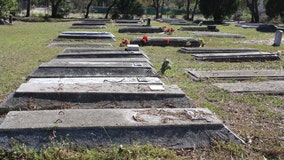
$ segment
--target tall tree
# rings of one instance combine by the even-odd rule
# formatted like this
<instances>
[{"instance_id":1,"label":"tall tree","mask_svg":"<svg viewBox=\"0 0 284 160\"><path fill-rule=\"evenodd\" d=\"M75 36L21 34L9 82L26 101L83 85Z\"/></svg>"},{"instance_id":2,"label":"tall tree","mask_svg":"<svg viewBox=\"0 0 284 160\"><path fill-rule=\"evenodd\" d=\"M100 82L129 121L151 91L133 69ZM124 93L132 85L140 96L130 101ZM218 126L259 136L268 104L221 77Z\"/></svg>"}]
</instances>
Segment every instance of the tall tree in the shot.
<instances>
[{"instance_id":1,"label":"tall tree","mask_svg":"<svg viewBox=\"0 0 284 160\"><path fill-rule=\"evenodd\" d=\"M248 7L251 13L251 22L256 23L260 22L259 21L259 17L258 4L258 0L246 0L247 7Z\"/></svg>"},{"instance_id":2,"label":"tall tree","mask_svg":"<svg viewBox=\"0 0 284 160\"><path fill-rule=\"evenodd\" d=\"M215 23L222 23L222 22L226 16L230 16L237 11L239 4L239 0L200 0L199 4L199 8L201 11L205 18L213 17Z\"/></svg>"},{"instance_id":3,"label":"tall tree","mask_svg":"<svg viewBox=\"0 0 284 160\"><path fill-rule=\"evenodd\" d=\"M110 5L109 4L108 8L106 12L105 19L107 19L110 12L112 8L117 2L117 0L111 0Z\"/></svg>"},{"instance_id":4,"label":"tall tree","mask_svg":"<svg viewBox=\"0 0 284 160\"><path fill-rule=\"evenodd\" d=\"M187 20L191 19L189 18L190 10L190 0L187 0L186 11L186 15L185 19Z\"/></svg>"},{"instance_id":5,"label":"tall tree","mask_svg":"<svg viewBox=\"0 0 284 160\"><path fill-rule=\"evenodd\" d=\"M144 11L143 7L142 9L142 5L139 1L135 0L118 0L116 4L117 12L122 15L122 18L126 19L133 18L133 15L137 15L139 16L143 15Z\"/></svg>"},{"instance_id":6,"label":"tall tree","mask_svg":"<svg viewBox=\"0 0 284 160\"><path fill-rule=\"evenodd\" d=\"M30 17L30 13L31 5L31 0L27 0L27 6L26 10L27 8L26 17Z\"/></svg>"},{"instance_id":7,"label":"tall tree","mask_svg":"<svg viewBox=\"0 0 284 160\"><path fill-rule=\"evenodd\" d=\"M63 0L50 0L52 9L52 12L51 17L54 18L58 17L60 15L57 14L58 8L60 5L62 1Z\"/></svg>"},{"instance_id":8,"label":"tall tree","mask_svg":"<svg viewBox=\"0 0 284 160\"><path fill-rule=\"evenodd\" d=\"M165 3L165 0L162 0L161 9L160 18L162 18L163 14L164 7Z\"/></svg>"},{"instance_id":9,"label":"tall tree","mask_svg":"<svg viewBox=\"0 0 284 160\"><path fill-rule=\"evenodd\" d=\"M268 0L267 4L266 5L266 14L271 18L275 18L280 16L283 22L284 22L284 1L282 0Z\"/></svg>"},{"instance_id":10,"label":"tall tree","mask_svg":"<svg viewBox=\"0 0 284 160\"><path fill-rule=\"evenodd\" d=\"M159 12L160 4L160 0L153 0L153 5L155 9L155 19L158 19L159 17Z\"/></svg>"},{"instance_id":11,"label":"tall tree","mask_svg":"<svg viewBox=\"0 0 284 160\"><path fill-rule=\"evenodd\" d=\"M87 6L85 16L83 17L88 18L89 18L90 5L91 6L93 2L93 0L90 0Z\"/></svg>"},{"instance_id":12,"label":"tall tree","mask_svg":"<svg viewBox=\"0 0 284 160\"><path fill-rule=\"evenodd\" d=\"M195 0L195 4L194 7L190 20L192 20L193 22L194 18L198 4L199 4L199 0Z\"/></svg>"}]
</instances>

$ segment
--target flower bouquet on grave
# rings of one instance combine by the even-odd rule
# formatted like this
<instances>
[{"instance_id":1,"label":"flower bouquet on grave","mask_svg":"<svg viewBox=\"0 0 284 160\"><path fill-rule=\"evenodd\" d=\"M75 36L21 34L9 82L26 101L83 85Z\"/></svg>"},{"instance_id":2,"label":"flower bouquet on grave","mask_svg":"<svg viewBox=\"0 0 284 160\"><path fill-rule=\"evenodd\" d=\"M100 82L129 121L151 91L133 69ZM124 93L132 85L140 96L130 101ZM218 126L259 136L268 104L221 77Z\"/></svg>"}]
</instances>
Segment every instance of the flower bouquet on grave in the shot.
<instances>
[{"instance_id":1,"label":"flower bouquet on grave","mask_svg":"<svg viewBox=\"0 0 284 160\"><path fill-rule=\"evenodd\" d=\"M120 47L124 47L128 45L129 43L130 45L130 41L126 38L123 38L121 44L120 42Z\"/></svg>"},{"instance_id":2,"label":"flower bouquet on grave","mask_svg":"<svg viewBox=\"0 0 284 160\"><path fill-rule=\"evenodd\" d=\"M169 35L170 35L176 30L173 28L168 28L164 30L165 33Z\"/></svg>"},{"instance_id":3,"label":"flower bouquet on grave","mask_svg":"<svg viewBox=\"0 0 284 160\"><path fill-rule=\"evenodd\" d=\"M145 34L142 38L141 43L142 41L142 45L145 45L148 41L148 36L146 35Z\"/></svg>"}]
</instances>

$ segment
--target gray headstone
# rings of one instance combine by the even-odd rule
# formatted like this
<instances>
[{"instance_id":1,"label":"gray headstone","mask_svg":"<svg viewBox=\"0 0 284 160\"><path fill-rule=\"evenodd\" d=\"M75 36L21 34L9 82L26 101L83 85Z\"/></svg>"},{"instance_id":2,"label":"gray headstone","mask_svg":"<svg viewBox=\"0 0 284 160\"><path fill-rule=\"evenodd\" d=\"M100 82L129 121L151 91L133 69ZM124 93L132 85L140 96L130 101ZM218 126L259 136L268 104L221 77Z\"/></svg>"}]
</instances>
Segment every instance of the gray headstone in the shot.
<instances>
[{"instance_id":1,"label":"gray headstone","mask_svg":"<svg viewBox=\"0 0 284 160\"><path fill-rule=\"evenodd\" d=\"M280 46L282 39L282 37L283 31L279 30L277 30L275 34L275 37L273 46Z\"/></svg>"}]
</instances>

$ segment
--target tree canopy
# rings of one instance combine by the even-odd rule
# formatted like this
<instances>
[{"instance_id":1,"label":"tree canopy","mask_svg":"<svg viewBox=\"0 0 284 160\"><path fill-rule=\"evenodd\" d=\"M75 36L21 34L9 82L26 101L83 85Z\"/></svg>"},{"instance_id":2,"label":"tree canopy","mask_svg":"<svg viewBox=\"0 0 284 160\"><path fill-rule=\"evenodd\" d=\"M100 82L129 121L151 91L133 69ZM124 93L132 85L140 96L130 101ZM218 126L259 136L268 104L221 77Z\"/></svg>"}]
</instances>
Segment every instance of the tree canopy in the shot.
<instances>
[{"instance_id":1,"label":"tree canopy","mask_svg":"<svg viewBox=\"0 0 284 160\"><path fill-rule=\"evenodd\" d=\"M222 22L226 16L230 16L236 12L238 8L239 4L239 0L200 0L199 4L199 8L205 18L208 18L213 17L215 23L222 23Z\"/></svg>"},{"instance_id":2,"label":"tree canopy","mask_svg":"<svg viewBox=\"0 0 284 160\"><path fill-rule=\"evenodd\" d=\"M0 0L0 18L3 17L1 18L6 17L8 17L8 15L15 11L16 10L17 10L18 5L17 0Z\"/></svg>"},{"instance_id":3,"label":"tree canopy","mask_svg":"<svg viewBox=\"0 0 284 160\"><path fill-rule=\"evenodd\" d=\"M275 18L279 16L281 17L282 21L284 21L284 1L282 0L269 0L266 5L266 14L271 18Z\"/></svg>"}]
</instances>

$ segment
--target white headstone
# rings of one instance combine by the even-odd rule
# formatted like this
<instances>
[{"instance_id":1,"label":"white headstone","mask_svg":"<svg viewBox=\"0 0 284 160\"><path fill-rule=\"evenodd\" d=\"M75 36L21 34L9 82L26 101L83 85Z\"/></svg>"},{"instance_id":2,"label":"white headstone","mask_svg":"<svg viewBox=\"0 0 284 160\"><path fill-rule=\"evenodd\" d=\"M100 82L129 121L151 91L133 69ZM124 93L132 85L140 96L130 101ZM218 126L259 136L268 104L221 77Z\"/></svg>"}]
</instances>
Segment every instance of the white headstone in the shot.
<instances>
[{"instance_id":1,"label":"white headstone","mask_svg":"<svg viewBox=\"0 0 284 160\"><path fill-rule=\"evenodd\" d=\"M273 46L280 46L282 39L282 35L283 31L279 30L277 30L275 34L275 37Z\"/></svg>"}]
</instances>

